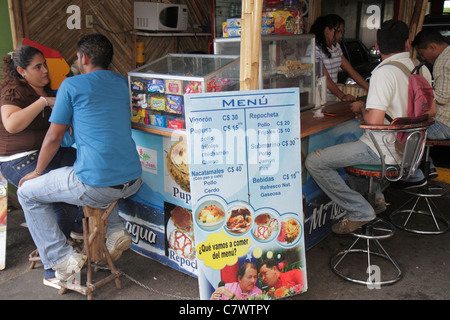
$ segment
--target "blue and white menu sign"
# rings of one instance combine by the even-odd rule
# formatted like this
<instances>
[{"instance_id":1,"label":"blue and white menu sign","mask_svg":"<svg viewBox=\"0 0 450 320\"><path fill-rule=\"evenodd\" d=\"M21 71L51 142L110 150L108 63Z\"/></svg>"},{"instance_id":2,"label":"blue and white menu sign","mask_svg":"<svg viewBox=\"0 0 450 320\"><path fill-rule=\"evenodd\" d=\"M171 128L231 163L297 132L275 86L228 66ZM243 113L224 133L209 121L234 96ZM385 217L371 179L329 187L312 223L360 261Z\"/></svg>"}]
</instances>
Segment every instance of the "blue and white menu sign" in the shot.
<instances>
[{"instance_id":1,"label":"blue and white menu sign","mask_svg":"<svg viewBox=\"0 0 450 320\"><path fill-rule=\"evenodd\" d=\"M279 298L307 291L302 202L299 88L285 88L253 91L225 92L185 95L185 118L188 143L190 184L196 248L199 265L198 275L201 299L225 299L234 295L234 299L266 299ZM244 268L246 278L254 279L253 283L243 283L243 277L238 275L239 268ZM276 275L276 279L269 279L268 273Z\"/></svg>"}]
</instances>

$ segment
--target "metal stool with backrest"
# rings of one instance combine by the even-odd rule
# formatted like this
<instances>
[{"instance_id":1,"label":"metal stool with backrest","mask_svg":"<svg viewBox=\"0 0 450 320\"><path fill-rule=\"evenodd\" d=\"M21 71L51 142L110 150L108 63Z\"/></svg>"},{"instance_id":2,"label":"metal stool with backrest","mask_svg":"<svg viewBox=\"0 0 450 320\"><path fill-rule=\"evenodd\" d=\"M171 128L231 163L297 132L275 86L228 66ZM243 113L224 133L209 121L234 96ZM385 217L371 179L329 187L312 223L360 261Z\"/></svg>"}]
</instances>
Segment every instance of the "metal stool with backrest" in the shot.
<instances>
[{"instance_id":1,"label":"metal stool with backrest","mask_svg":"<svg viewBox=\"0 0 450 320\"><path fill-rule=\"evenodd\" d=\"M433 122L426 116L415 118L395 118L390 125L361 125L360 127L368 132L378 151L381 160L380 165L357 165L345 168L347 173L369 178L369 189L365 197L375 207L375 198L373 186L376 181L386 180L391 182L410 177L417 169L424 151L427 127ZM379 241L390 238L395 234L395 227L389 222L378 217L350 234L356 239L345 249L332 256L330 263L332 270L339 276L346 280L356 283L371 286L378 286L392 284L400 280L402 276L402 271L398 263L392 259ZM398 136L403 135L404 142L401 162L395 165L389 165L385 163L385 157L374 136L374 132L389 133L394 133ZM375 271L377 266L372 263L375 259L387 264L387 268L383 268L383 276L388 275L382 279L380 273ZM362 256L367 258L367 267L361 269L358 264L361 260L355 261L354 259ZM360 248L356 246L360 240L365 241L365 247ZM393 143L383 138L383 144L390 145ZM391 270L386 272L388 266ZM354 269L355 265L358 269Z\"/></svg>"},{"instance_id":2,"label":"metal stool with backrest","mask_svg":"<svg viewBox=\"0 0 450 320\"><path fill-rule=\"evenodd\" d=\"M398 228L410 232L420 234L433 235L442 234L448 231L450 227L450 223L439 210L433 200L442 196L446 193L446 189L429 181L425 186L418 188L401 190L413 196L406 203L390 214L390 221ZM423 172L427 180L429 179L430 167L430 158L429 154L432 146L450 146L450 140L427 140L425 157L423 163ZM408 209L402 209L412 202L414 202L413 206Z\"/></svg>"}]
</instances>

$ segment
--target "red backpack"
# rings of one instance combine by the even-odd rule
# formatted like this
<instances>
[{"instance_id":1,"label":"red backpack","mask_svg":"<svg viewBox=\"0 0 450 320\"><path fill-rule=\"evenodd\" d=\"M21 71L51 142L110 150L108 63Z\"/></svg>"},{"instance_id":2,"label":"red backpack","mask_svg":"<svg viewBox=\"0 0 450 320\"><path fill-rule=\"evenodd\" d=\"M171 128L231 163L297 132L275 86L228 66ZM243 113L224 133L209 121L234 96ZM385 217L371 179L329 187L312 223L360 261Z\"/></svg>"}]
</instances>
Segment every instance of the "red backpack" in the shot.
<instances>
[{"instance_id":1,"label":"red backpack","mask_svg":"<svg viewBox=\"0 0 450 320\"><path fill-rule=\"evenodd\" d=\"M413 60L415 67L411 72L404 64L394 61L385 64L388 65L392 65L396 66L402 70L409 78L408 85L408 100L407 117L416 117L420 116L424 114L429 110L434 99L434 94L433 89L431 86L421 73L419 73L420 68L424 65L424 63L420 63L416 60Z\"/></svg>"},{"instance_id":2,"label":"red backpack","mask_svg":"<svg viewBox=\"0 0 450 320\"><path fill-rule=\"evenodd\" d=\"M421 73L419 73L420 68L425 64L420 62L414 59L415 68L411 71L403 64L399 62L395 61L390 62L385 65L393 65L401 69L408 77L408 99L407 116L412 118L419 117L423 115L430 110L432 103L434 99L434 95L433 88ZM398 138L403 144L405 138L399 136ZM392 118L386 114L386 118L392 123Z\"/></svg>"}]
</instances>

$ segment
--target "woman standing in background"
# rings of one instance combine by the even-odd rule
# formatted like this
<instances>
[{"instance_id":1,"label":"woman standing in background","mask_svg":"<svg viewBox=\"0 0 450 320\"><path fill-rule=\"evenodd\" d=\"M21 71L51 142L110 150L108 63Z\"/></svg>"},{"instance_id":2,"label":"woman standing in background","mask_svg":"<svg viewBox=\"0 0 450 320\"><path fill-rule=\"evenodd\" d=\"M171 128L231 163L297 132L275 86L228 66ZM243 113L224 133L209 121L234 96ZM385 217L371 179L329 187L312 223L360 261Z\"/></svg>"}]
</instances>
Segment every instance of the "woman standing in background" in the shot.
<instances>
[{"instance_id":1,"label":"woman standing in background","mask_svg":"<svg viewBox=\"0 0 450 320\"><path fill-rule=\"evenodd\" d=\"M340 16L333 14L318 17L311 28L310 33L315 34L316 38L316 58L323 62L324 66L324 74L327 79L327 101L335 101L335 96L342 101L355 101L356 97L346 94L339 89L337 85L337 80L339 68L341 68L348 73L351 78L362 87L368 90L369 84L351 65L347 59L343 55L339 42L343 36L345 26L345 22Z\"/></svg>"}]
</instances>

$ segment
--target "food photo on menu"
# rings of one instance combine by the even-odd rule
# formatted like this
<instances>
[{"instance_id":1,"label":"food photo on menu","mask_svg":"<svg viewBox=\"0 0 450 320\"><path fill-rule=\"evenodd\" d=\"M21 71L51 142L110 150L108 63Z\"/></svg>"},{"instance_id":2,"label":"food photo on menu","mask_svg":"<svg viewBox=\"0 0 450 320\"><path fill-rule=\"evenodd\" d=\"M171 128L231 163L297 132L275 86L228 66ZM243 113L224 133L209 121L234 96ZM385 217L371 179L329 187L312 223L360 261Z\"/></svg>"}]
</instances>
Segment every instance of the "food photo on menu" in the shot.
<instances>
[{"instance_id":1,"label":"food photo on menu","mask_svg":"<svg viewBox=\"0 0 450 320\"><path fill-rule=\"evenodd\" d=\"M185 259L192 261L196 258L195 247L195 240L194 235L193 220L191 211L183 207L172 204L165 202L166 238L166 256L170 256L170 251L176 255Z\"/></svg>"},{"instance_id":2,"label":"food photo on menu","mask_svg":"<svg viewBox=\"0 0 450 320\"><path fill-rule=\"evenodd\" d=\"M174 142L167 154L167 169L172 179L179 185L181 189L188 193L190 192L189 171L189 164L187 144L185 140L181 140Z\"/></svg>"}]
</instances>

